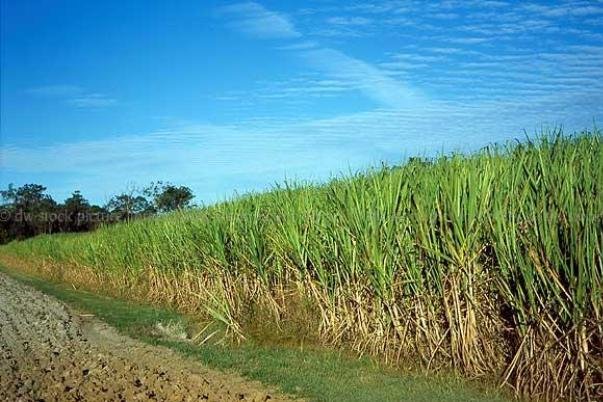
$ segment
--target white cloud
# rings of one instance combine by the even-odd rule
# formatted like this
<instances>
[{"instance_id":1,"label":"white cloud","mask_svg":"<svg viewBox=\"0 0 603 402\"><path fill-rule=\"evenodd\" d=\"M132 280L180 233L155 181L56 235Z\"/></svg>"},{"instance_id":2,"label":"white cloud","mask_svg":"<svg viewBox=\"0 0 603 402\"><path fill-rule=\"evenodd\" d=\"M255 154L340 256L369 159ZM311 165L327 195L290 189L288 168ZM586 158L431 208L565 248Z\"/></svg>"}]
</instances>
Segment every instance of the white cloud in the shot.
<instances>
[{"instance_id":1,"label":"white cloud","mask_svg":"<svg viewBox=\"0 0 603 402\"><path fill-rule=\"evenodd\" d=\"M74 97L67 100L68 103L78 108L98 108L107 107L113 105L118 101L105 95L96 93L90 93Z\"/></svg>"},{"instance_id":2,"label":"white cloud","mask_svg":"<svg viewBox=\"0 0 603 402\"><path fill-rule=\"evenodd\" d=\"M459 44L463 45L469 45L480 44L488 41L488 38L480 37L450 37L446 39L447 42Z\"/></svg>"},{"instance_id":3,"label":"white cloud","mask_svg":"<svg viewBox=\"0 0 603 402\"><path fill-rule=\"evenodd\" d=\"M31 95L43 97L64 97L75 96L80 94L84 92L82 88L78 86L72 85L64 85L60 84L58 85L49 85L31 88L25 90L25 92Z\"/></svg>"},{"instance_id":4,"label":"white cloud","mask_svg":"<svg viewBox=\"0 0 603 402\"><path fill-rule=\"evenodd\" d=\"M591 5L567 4L555 5L525 4L523 9L546 17L553 18L572 16L578 17L587 16L591 16L601 14L603 14L603 7L599 7Z\"/></svg>"},{"instance_id":5,"label":"white cloud","mask_svg":"<svg viewBox=\"0 0 603 402\"><path fill-rule=\"evenodd\" d=\"M318 47L318 43L311 41L302 41L304 42L299 42L288 45L280 46L276 49L283 50L304 50Z\"/></svg>"},{"instance_id":6,"label":"white cloud","mask_svg":"<svg viewBox=\"0 0 603 402\"><path fill-rule=\"evenodd\" d=\"M596 44L602 37L587 26L562 24L556 18L598 15L600 7L592 2L577 0L555 5L470 0L466 1L451 0L427 3L391 0L378 2L365 2L361 5L319 7L297 13L298 23L311 36L358 36L364 34L387 33L404 38L419 38L431 42L429 47L414 42L401 46L408 51L392 50L387 60L371 63L314 41L301 41L277 47L299 57L322 76L268 83L246 95L257 101L275 99L289 104L314 97L340 96L349 91L361 91L381 107L402 108L427 102L425 93L433 99L446 96L462 99L508 98L514 96L543 96L554 93L571 93L583 86L584 92L601 88L597 81L602 79L603 61L595 54L569 47L564 41L569 38L578 38L592 48L599 49ZM561 58L535 49L533 43L540 43L550 49L560 49ZM461 19L448 21L445 26L432 18L449 17L453 14L463 15ZM323 84L324 78L337 82L337 84Z\"/></svg>"},{"instance_id":7,"label":"white cloud","mask_svg":"<svg viewBox=\"0 0 603 402\"><path fill-rule=\"evenodd\" d=\"M101 93L90 92L79 86L71 85L48 85L38 87L30 88L25 91L29 95L42 98L58 99L71 106L82 109L93 108L101 108L110 106L116 104L118 100Z\"/></svg>"},{"instance_id":8,"label":"white cloud","mask_svg":"<svg viewBox=\"0 0 603 402\"><path fill-rule=\"evenodd\" d=\"M364 17L346 16L348 17L339 16L331 17L326 20L327 23L335 25L352 26L361 26L371 24L373 20Z\"/></svg>"},{"instance_id":9,"label":"white cloud","mask_svg":"<svg viewBox=\"0 0 603 402\"><path fill-rule=\"evenodd\" d=\"M287 16L284 14L269 10L257 3L253 2L247 2L245 3L238 3L223 7L218 10L219 14L224 15L231 20L227 23L232 27L248 35L264 39L287 38L295 38L301 36Z\"/></svg>"},{"instance_id":10,"label":"white cloud","mask_svg":"<svg viewBox=\"0 0 603 402\"><path fill-rule=\"evenodd\" d=\"M403 83L390 77L383 71L373 65L347 55L339 51L328 48L320 48L305 51L300 53L301 57L314 67L334 78L348 82L381 105L396 108L404 108L417 105L421 100L419 94Z\"/></svg>"},{"instance_id":11,"label":"white cloud","mask_svg":"<svg viewBox=\"0 0 603 402\"><path fill-rule=\"evenodd\" d=\"M315 41L303 41L279 48L293 51L311 66L337 80L346 82L348 87L361 91L380 105L390 107L407 107L411 104L415 105L419 100L418 94L403 83L389 76L376 66L350 56L338 50L319 46ZM274 19L287 22L282 28L276 30L274 37L283 38L294 32L294 37L302 36L295 29L288 16L270 11L256 3L242 3L221 8L219 12L239 16L235 22L235 27L247 33L252 33L260 37L268 37L255 29L256 23L268 19ZM306 93L317 93L322 95L336 93L346 89L339 86L327 85L315 85L302 91ZM368 19L333 17L330 22L337 25L362 25L372 22ZM290 90L262 94L264 98L283 98L298 92Z\"/></svg>"}]
</instances>

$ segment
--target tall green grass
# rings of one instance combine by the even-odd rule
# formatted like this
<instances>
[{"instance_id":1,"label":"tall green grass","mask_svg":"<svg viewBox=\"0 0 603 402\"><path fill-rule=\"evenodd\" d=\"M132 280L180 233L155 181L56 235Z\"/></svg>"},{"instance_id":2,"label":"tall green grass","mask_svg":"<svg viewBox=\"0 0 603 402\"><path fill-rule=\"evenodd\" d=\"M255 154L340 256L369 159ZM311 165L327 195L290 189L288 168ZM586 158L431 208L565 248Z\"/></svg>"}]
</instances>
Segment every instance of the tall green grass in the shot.
<instances>
[{"instance_id":1,"label":"tall green grass","mask_svg":"<svg viewBox=\"0 0 603 402\"><path fill-rule=\"evenodd\" d=\"M475 154L443 156L433 160L413 159L401 167L385 168L332 181L326 185L285 185L267 193L249 195L202 209L107 227L90 234L46 236L3 246L0 253L13 258L45 260L53 271L72 281L108 287L218 319L238 336L245 336L245 326L260 317L278 327L296 319L313 317L308 329L328 343L378 355L395 362L416 361L429 369L452 368L470 376L482 375L495 376L521 394L536 398L595 399L603 395L603 150L601 133L597 131L568 137L557 134L512 145L489 147Z\"/></svg>"}]
</instances>

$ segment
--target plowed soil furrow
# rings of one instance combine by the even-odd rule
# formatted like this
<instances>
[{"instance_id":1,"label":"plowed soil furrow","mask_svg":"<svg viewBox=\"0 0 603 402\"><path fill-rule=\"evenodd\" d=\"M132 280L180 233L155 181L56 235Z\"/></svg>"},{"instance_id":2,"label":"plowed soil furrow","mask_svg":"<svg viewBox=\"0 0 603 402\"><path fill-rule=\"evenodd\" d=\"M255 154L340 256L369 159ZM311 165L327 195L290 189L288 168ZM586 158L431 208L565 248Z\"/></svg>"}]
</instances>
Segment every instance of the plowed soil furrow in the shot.
<instances>
[{"instance_id":1,"label":"plowed soil furrow","mask_svg":"<svg viewBox=\"0 0 603 402\"><path fill-rule=\"evenodd\" d=\"M121 335L111 328L96 320L82 318L58 301L0 273L0 401L205 401L262 401L293 400L269 391L261 384L243 379L235 375L213 371L193 361L183 358L168 350L147 345Z\"/></svg>"}]
</instances>

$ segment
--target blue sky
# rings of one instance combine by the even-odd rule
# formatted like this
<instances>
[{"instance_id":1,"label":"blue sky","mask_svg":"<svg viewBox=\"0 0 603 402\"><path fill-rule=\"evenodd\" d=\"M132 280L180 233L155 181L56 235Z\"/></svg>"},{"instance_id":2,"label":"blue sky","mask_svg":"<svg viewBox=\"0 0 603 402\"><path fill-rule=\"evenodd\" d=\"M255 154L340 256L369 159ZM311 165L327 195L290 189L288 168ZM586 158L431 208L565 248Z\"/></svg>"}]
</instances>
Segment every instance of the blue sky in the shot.
<instances>
[{"instance_id":1,"label":"blue sky","mask_svg":"<svg viewBox=\"0 0 603 402\"><path fill-rule=\"evenodd\" d=\"M262 1L255 2L179 1L121 1L1 0L0 186L33 182L44 184L58 201L77 188L94 202L103 203L118 191L158 179L191 186L199 202L214 202L238 192L264 189L285 178L317 180L385 162L396 163L411 155L428 155L456 150L471 151L490 143L523 137L523 129L532 134L544 127L564 126L568 131L590 128L603 121L603 0L546 2L480 1Z\"/></svg>"}]
</instances>

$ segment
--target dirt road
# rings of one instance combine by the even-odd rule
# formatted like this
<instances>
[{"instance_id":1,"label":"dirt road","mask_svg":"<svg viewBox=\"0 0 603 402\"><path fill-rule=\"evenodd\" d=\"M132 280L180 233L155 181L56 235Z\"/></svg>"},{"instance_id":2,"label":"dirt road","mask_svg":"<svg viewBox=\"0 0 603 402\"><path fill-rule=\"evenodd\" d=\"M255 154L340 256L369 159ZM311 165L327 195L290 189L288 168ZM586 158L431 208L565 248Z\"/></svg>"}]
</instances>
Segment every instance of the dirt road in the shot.
<instances>
[{"instance_id":1,"label":"dirt road","mask_svg":"<svg viewBox=\"0 0 603 402\"><path fill-rule=\"evenodd\" d=\"M251 382L234 375L214 371L165 349L146 345L121 335L111 328L93 319L85 319L72 312L60 302L0 273L0 401L205 401L265 401L290 400L269 391L259 383Z\"/></svg>"}]
</instances>

